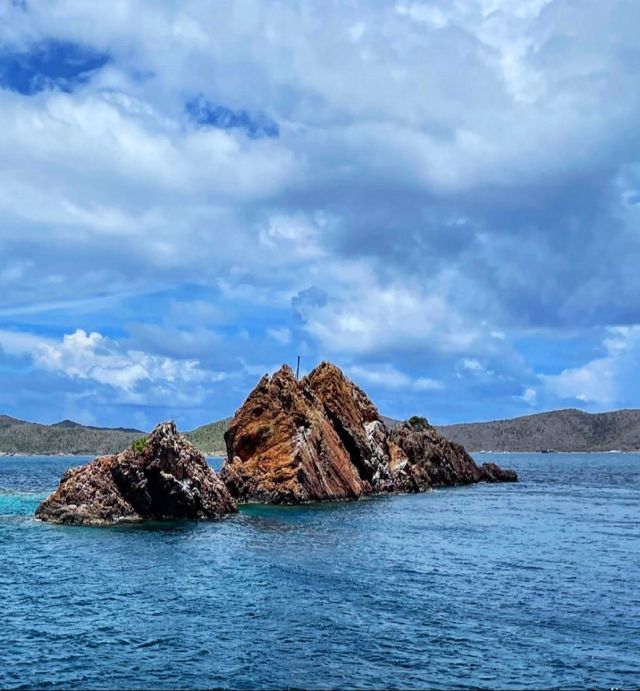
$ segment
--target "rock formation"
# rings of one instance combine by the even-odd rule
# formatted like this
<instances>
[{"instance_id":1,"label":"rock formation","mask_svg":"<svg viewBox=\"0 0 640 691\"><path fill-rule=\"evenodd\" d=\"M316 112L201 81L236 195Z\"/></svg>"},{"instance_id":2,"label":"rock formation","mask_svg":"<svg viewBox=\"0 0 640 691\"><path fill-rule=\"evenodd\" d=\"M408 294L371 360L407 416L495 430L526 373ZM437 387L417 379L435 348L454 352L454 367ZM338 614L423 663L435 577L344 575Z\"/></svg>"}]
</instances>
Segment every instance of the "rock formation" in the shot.
<instances>
[{"instance_id":1,"label":"rock formation","mask_svg":"<svg viewBox=\"0 0 640 691\"><path fill-rule=\"evenodd\" d=\"M360 476L339 436L326 415L321 402L306 380L297 381L290 367L285 366L272 377L263 377L234 417L225 435L229 458L219 473L232 494L241 500L271 503L300 503L314 500L356 498L370 491L365 479Z\"/></svg>"},{"instance_id":2,"label":"rock formation","mask_svg":"<svg viewBox=\"0 0 640 691\"><path fill-rule=\"evenodd\" d=\"M323 363L298 382L289 366L285 366L272 376L263 377L234 417L226 434L227 458L221 471L221 477L233 495L241 501L276 503L297 503L320 500L355 499L366 495L395 492L422 492L434 487L458 485L484 481L515 481L517 477L514 471L504 471L494 464L477 465L461 446L446 440L422 418L416 418L389 433L375 406L361 389L347 379L339 369L330 363Z\"/></svg>"},{"instance_id":3,"label":"rock formation","mask_svg":"<svg viewBox=\"0 0 640 691\"><path fill-rule=\"evenodd\" d=\"M166 422L158 425L147 440L140 440L119 454L99 457L85 466L68 469L63 476L58 487L36 510L36 517L47 522L82 525L106 525L150 519L154 520L189 519L216 519L237 510L237 504L223 483L207 463L203 455L183 436L179 434L173 422Z\"/></svg>"},{"instance_id":4,"label":"rock formation","mask_svg":"<svg viewBox=\"0 0 640 691\"><path fill-rule=\"evenodd\" d=\"M379 415L376 407L361 389L345 377L341 370L331 363L323 362L309 374L305 381L316 395L322 405L324 413L337 433L360 477L370 485L370 491L393 491L394 487L390 469L390 451L387 439L387 430Z\"/></svg>"},{"instance_id":5,"label":"rock formation","mask_svg":"<svg viewBox=\"0 0 640 691\"><path fill-rule=\"evenodd\" d=\"M389 443L392 449L392 461L391 465L397 488L406 491L418 492L429 488L464 485L483 481L492 482L509 482L518 480L514 470L504 470L492 463L486 463L478 466L462 446L443 437L423 418L413 418L410 422L406 422L392 431L389 436Z\"/></svg>"}]
</instances>

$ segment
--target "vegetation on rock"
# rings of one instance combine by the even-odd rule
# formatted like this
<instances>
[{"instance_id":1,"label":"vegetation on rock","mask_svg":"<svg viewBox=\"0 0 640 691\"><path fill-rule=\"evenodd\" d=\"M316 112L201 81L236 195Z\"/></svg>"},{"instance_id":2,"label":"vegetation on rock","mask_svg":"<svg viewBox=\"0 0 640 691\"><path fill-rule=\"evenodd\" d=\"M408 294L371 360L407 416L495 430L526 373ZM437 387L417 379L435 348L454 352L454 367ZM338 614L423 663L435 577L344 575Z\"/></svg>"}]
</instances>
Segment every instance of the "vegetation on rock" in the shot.
<instances>
[{"instance_id":1,"label":"vegetation on rock","mask_svg":"<svg viewBox=\"0 0 640 691\"><path fill-rule=\"evenodd\" d=\"M135 440L131 445L131 449L136 453L143 454L148 445L149 439L148 435Z\"/></svg>"},{"instance_id":2,"label":"vegetation on rock","mask_svg":"<svg viewBox=\"0 0 640 691\"><path fill-rule=\"evenodd\" d=\"M429 429L430 425L425 417L416 416L412 416L406 421L413 429L420 430L424 430Z\"/></svg>"},{"instance_id":3,"label":"vegetation on rock","mask_svg":"<svg viewBox=\"0 0 640 691\"><path fill-rule=\"evenodd\" d=\"M212 455L224 455L226 448L224 438L224 434L228 427L231 418L225 418L215 422L199 427L190 432L186 433L187 438L200 450L204 453Z\"/></svg>"}]
</instances>

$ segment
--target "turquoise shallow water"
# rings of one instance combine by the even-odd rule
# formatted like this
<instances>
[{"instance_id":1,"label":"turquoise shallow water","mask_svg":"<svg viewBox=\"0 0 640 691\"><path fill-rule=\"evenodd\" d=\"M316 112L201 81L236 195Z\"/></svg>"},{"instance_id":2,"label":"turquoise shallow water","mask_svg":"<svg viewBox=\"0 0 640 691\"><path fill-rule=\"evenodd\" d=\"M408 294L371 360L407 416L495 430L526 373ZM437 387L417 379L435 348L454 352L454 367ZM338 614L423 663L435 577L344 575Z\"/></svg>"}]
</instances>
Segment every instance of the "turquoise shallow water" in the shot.
<instances>
[{"instance_id":1,"label":"turquoise shallow water","mask_svg":"<svg viewBox=\"0 0 640 691\"><path fill-rule=\"evenodd\" d=\"M37 523L32 516L39 501L54 487L66 466L81 462L70 458L0 458L0 687L88 688L291 687L370 687L631 688L640 686L640 455L616 454L482 455L518 470L522 481L515 485L487 485L348 503L291 508L253 507L219 523L180 523L103 529L58 527Z\"/></svg>"}]
</instances>

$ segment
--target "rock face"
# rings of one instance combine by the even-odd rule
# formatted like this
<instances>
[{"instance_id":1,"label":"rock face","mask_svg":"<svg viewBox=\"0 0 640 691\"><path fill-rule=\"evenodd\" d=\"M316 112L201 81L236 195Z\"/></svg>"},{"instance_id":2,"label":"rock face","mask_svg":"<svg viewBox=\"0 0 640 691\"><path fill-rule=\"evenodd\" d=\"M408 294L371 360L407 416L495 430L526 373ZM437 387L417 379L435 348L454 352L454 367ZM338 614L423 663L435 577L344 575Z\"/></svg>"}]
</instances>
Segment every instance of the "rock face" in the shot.
<instances>
[{"instance_id":1,"label":"rock face","mask_svg":"<svg viewBox=\"0 0 640 691\"><path fill-rule=\"evenodd\" d=\"M297 382L291 369L285 366L271 377L265 376L236 413L226 433L227 457L220 474L232 494L241 501L276 503L298 503L321 500L354 499L371 494L398 492L420 492L436 487L483 482L517 481L516 472L503 470L494 464L477 465L460 445L447 441L422 418L388 432L375 406L361 389L347 379L339 369L330 363L322 363L306 377Z\"/></svg>"},{"instance_id":2,"label":"rock face","mask_svg":"<svg viewBox=\"0 0 640 691\"><path fill-rule=\"evenodd\" d=\"M179 434L173 421L159 424L146 441L142 440L117 455L99 457L87 465L66 470L58 487L36 510L36 517L47 522L81 525L106 525L150 519L154 520L189 519L216 519L238 510L236 502L218 476L208 465L203 455L183 436Z\"/></svg>"},{"instance_id":3,"label":"rock face","mask_svg":"<svg viewBox=\"0 0 640 691\"><path fill-rule=\"evenodd\" d=\"M478 466L463 446L442 437L423 417L412 423L406 422L392 431L389 436L389 442L392 448L392 467L398 488L416 492L429 488L464 485L483 481L494 482L505 482L518 481L515 471L501 469L496 464L488 463Z\"/></svg>"},{"instance_id":4,"label":"rock face","mask_svg":"<svg viewBox=\"0 0 640 691\"><path fill-rule=\"evenodd\" d=\"M338 435L325 413L321 402L305 379L298 382L290 368L286 365L272 377L264 376L234 417L225 435L229 458L219 473L232 494L241 500L271 503L300 503L314 500L356 498L369 491Z\"/></svg>"},{"instance_id":5,"label":"rock face","mask_svg":"<svg viewBox=\"0 0 640 691\"><path fill-rule=\"evenodd\" d=\"M332 364L323 362L309 374L305 381L320 401L324 413L337 433L360 477L366 482L365 493L372 491L393 491L394 483L390 469L390 450L387 439L387 430L379 415L376 407L362 390L344 376L341 370Z\"/></svg>"}]
</instances>

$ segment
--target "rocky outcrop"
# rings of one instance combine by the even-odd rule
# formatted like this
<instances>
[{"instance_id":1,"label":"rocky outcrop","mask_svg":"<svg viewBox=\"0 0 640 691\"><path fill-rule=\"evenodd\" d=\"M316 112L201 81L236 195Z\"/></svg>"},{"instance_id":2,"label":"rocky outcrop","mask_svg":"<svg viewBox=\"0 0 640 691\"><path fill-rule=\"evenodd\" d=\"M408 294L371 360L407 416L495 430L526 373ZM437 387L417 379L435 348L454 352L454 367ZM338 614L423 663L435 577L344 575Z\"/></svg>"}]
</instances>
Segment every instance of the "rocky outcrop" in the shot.
<instances>
[{"instance_id":1,"label":"rocky outcrop","mask_svg":"<svg viewBox=\"0 0 640 691\"><path fill-rule=\"evenodd\" d=\"M352 462L349 454L336 431L325 414L321 402L306 380L298 382L290 368L286 365L272 377L263 377L233 418L225 435L228 457L220 474L232 494L242 501L273 503L300 503L316 500L357 498L370 490Z\"/></svg>"},{"instance_id":2,"label":"rocky outcrop","mask_svg":"<svg viewBox=\"0 0 640 691\"><path fill-rule=\"evenodd\" d=\"M422 491L429 488L464 485L484 481L494 482L517 481L517 476L514 471L501 469L495 464L491 463L478 466L462 446L443 437L423 418L415 418L393 429L389 436L389 442L392 448L392 468L397 487L409 491Z\"/></svg>"},{"instance_id":3,"label":"rocky outcrop","mask_svg":"<svg viewBox=\"0 0 640 691\"><path fill-rule=\"evenodd\" d=\"M221 477L233 495L240 500L271 503L299 503L318 500L355 499L366 495L396 492L420 492L436 487L459 485L483 481L499 482L517 480L514 471L504 471L493 464L477 465L461 446L445 439L422 418L416 418L389 433L372 401L333 364L323 363L299 382L286 365L271 377L264 376L234 417L225 435L227 458L221 471Z\"/></svg>"},{"instance_id":4,"label":"rocky outcrop","mask_svg":"<svg viewBox=\"0 0 640 691\"><path fill-rule=\"evenodd\" d=\"M324 413L337 433L359 475L370 486L364 489L380 492L385 491L394 491L393 480L390 469L390 451L387 439L387 430L374 404L360 388L345 377L341 370L331 363L323 362L309 374L304 381L316 395L322 405Z\"/></svg>"},{"instance_id":5,"label":"rocky outcrop","mask_svg":"<svg viewBox=\"0 0 640 691\"><path fill-rule=\"evenodd\" d=\"M131 447L116 455L99 457L87 465L66 470L58 488L36 509L36 517L47 522L81 525L106 525L143 520L202 519L216 519L238 510L236 502L218 476L208 465L204 457L183 435L179 434L173 422L165 422L157 426L148 439L135 442Z\"/></svg>"}]
</instances>

